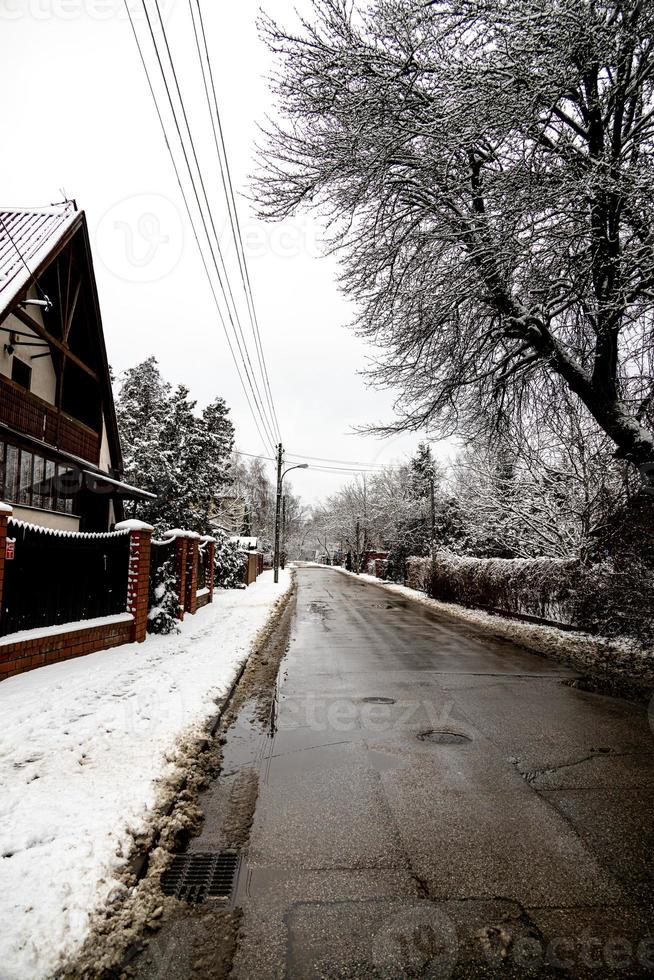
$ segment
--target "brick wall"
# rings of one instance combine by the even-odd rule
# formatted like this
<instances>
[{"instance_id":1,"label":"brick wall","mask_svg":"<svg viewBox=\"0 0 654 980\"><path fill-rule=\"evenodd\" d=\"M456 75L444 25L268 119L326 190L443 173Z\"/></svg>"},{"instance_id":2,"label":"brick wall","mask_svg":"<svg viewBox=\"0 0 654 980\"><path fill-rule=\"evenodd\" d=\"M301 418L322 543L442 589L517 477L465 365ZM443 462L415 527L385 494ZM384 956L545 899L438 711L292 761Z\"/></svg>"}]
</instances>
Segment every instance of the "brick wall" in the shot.
<instances>
[{"instance_id":1,"label":"brick wall","mask_svg":"<svg viewBox=\"0 0 654 980\"><path fill-rule=\"evenodd\" d=\"M214 581L215 538L208 536L203 537L195 532L178 529L173 529L164 533L164 538L175 538L177 586L179 597L178 618L183 620L185 613L193 614L199 609L213 601ZM200 552L200 545L204 545L205 565L205 579L207 591L198 595L198 563L203 559Z\"/></svg>"},{"instance_id":2,"label":"brick wall","mask_svg":"<svg viewBox=\"0 0 654 980\"><path fill-rule=\"evenodd\" d=\"M124 621L101 624L94 620L88 622L93 625L67 630L64 624L56 633L43 636L39 630L26 631L22 634L13 635L25 637L12 642L12 635L0 639L0 680L38 667L81 656L131 642L134 625L132 617L125 616Z\"/></svg>"}]
</instances>

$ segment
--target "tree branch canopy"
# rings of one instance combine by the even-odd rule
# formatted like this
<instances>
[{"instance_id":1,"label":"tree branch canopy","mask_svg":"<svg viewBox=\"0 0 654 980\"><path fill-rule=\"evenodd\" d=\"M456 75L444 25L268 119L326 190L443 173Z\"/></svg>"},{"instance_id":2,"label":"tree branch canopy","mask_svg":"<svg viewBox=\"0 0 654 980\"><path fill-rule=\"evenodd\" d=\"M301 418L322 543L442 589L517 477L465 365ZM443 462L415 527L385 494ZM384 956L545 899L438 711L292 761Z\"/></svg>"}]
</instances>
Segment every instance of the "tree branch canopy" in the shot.
<instances>
[{"instance_id":1,"label":"tree branch canopy","mask_svg":"<svg viewBox=\"0 0 654 980\"><path fill-rule=\"evenodd\" d=\"M356 330L381 351L371 380L397 390L397 420L383 429L429 428L440 435L482 433L497 414L518 416L527 406L546 403L552 383L574 394L615 445L616 455L638 465L654 461L653 373L654 235L650 218L654 193L654 6L633 0L555 0L372 0L365 6L342 0L313 0L313 14L293 35L269 18L262 18L261 29L280 66L274 80L281 116L266 131L254 187L261 215L276 220L313 207L325 222L329 245L341 253L343 289L357 304Z\"/></svg>"}]
</instances>

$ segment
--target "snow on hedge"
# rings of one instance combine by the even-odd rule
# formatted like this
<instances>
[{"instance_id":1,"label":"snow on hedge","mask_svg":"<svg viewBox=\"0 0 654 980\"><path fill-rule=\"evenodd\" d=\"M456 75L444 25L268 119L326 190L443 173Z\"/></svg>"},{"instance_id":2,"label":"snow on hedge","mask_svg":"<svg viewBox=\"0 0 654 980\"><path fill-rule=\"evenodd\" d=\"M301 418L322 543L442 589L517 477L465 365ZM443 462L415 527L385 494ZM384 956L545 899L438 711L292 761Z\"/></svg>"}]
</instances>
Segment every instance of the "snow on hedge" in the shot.
<instances>
[{"instance_id":1,"label":"snow on hedge","mask_svg":"<svg viewBox=\"0 0 654 980\"><path fill-rule=\"evenodd\" d=\"M494 609L545 619L566 625L574 625L577 596L574 583L579 581L579 560L548 557L503 559L460 556L444 551L438 551L432 564L431 558L408 558L407 563L407 575L408 585L442 601L459 603L484 609Z\"/></svg>"},{"instance_id":2,"label":"snow on hedge","mask_svg":"<svg viewBox=\"0 0 654 980\"><path fill-rule=\"evenodd\" d=\"M144 830L156 802L159 783L174 774L176 746L180 737L199 731L217 711L216 703L227 691L275 603L290 586L289 572L281 572L279 585L273 585L272 572L266 572L246 590L215 592L213 604L186 618L178 635L149 637L145 643L127 645L46 667L3 681L0 685L2 791L0 795L0 920L0 976L17 980L38 980L52 974L84 941L92 913L120 890L116 875L127 860L134 835Z\"/></svg>"}]
</instances>

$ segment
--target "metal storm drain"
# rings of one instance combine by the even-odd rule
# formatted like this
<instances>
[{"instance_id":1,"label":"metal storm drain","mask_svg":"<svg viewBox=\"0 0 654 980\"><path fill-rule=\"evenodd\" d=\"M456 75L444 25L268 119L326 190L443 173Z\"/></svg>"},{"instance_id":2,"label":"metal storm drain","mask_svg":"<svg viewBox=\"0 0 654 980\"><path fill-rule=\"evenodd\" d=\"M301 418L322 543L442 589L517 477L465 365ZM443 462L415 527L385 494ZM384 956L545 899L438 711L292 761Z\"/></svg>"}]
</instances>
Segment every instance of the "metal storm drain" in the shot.
<instances>
[{"instance_id":1,"label":"metal storm drain","mask_svg":"<svg viewBox=\"0 0 654 980\"><path fill-rule=\"evenodd\" d=\"M463 744L471 742L470 738L464 734L447 731L437 730L429 730L418 734L417 738L422 741L439 744Z\"/></svg>"},{"instance_id":2,"label":"metal storm drain","mask_svg":"<svg viewBox=\"0 0 654 980\"><path fill-rule=\"evenodd\" d=\"M395 699L389 697L379 696L369 696L363 698L362 701L366 703L385 704L394 704L396 703Z\"/></svg>"},{"instance_id":3,"label":"metal storm drain","mask_svg":"<svg viewBox=\"0 0 654 980\"><path fill-rule=\"evenodd\" d=\"M201 903L208 899L227 899L231 895L239 865L240 859L237 850L225 850L217 852L202 852L177 855L161 877L161 886L164 894L195 904Z\"/></svg>"}]
</instances>

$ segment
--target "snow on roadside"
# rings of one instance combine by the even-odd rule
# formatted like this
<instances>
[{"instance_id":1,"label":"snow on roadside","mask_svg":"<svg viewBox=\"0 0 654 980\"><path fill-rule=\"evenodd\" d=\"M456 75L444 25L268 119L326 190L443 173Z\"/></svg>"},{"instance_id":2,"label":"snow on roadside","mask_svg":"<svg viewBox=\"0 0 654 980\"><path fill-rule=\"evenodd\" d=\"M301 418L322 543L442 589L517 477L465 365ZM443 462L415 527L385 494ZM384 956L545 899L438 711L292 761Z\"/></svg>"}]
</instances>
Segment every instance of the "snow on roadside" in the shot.
<instances>
[{"instance_id":1,"label":"snow on roadside","mask_svg":"<svg viewBox=\"0 0 654 980\"><path fill-rule=\"evenodd\" d=\"M268 571L246 590L216 590L213 604L186 618L178 635L149 637L145 644L132 644L42 668L0 683L0 921L0 980L38 980L50 975L82 945L93 911L104 904L119 885L115 874L126 861L134 835L144 830L155 803L159 784L171 774L176 744L181 736L202 728L216 712L216 700L225 695L275 604L290 586L290 573L284 570L276 587Z\"/></svg>"},{"instance_id":2,"label":"snow on roadside","mask_svg":"<svg viewBox=\"0 0 654 980\"><path fill-rule=\"evenodd\" d=\"M596 676L604 675L610 679L621 678L627 682L633 681L648 688L654 687L654 651L642 649L634 642L607 639L578 631L565 630L544 624L528 622L430 598L423 593L399 584L387 582L367 574L350 572L338 566L334 566L340 572L405 596L450 618L526 647L536 652L565 663L578 670L587 671Z\"/></svg>"}]
</instances>

